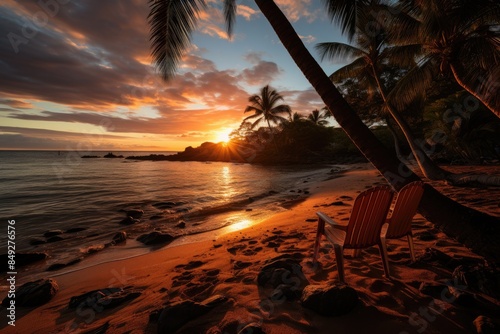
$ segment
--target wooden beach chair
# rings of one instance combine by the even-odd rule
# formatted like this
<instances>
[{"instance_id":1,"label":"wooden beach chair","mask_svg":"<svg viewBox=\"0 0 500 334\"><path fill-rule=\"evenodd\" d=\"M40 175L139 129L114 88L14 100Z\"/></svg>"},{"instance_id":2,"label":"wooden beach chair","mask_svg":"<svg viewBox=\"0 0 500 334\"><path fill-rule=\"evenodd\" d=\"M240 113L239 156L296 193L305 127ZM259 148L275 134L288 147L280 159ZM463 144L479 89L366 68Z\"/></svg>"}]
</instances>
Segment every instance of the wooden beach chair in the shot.
<instances>
[{"instance_id":1,"label":"wooden beach chair","mask_svg":"<svg viewBox=\"0 0 500 334\"><path fill-rule=\"evenodd\" d=\"M390 276L385 242L381 241L380 235L383 224L386 222L387 216L393 197L394 193L389 186L379 186L366 190L358 195L354 202L350 217L347 225L340 225L335 222L323 212L317 212L318 218L318 223L314 251L313 263L316 264L320 245L321 236L324 235L333 244L335 253L340 282L345 284L345 279L343 261L343 249L352 249L356 250L378 245L383 264L385 275L389 278Z\"/></svg>"},{"instance_id":2,"label":"wooden beach chair","mask_svg":"<svg viewBox=\"0 0 500 334\"><path fill-rule=\"evenodd\" d=\"M415 258L411 224L416 212L424 190L423 187L424 183L421 181L415 181L406 185L398 192L395 204L389 217L383 226L381 232L381 238L383 243L385 243L387 239L398 239L406 236L408 240L411 258L413 262L415 262Z\"/></svg>"}]
</instances>

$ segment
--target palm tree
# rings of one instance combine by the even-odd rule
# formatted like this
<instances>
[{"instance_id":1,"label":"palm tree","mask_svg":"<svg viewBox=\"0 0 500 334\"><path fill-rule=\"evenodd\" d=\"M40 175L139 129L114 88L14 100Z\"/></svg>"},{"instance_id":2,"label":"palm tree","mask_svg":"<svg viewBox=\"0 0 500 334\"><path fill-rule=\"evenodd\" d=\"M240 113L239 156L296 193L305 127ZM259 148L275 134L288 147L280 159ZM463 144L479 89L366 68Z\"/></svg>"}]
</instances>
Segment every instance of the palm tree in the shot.
<instances>
[{"instance_id":1,"label":"palm tree","mask_svg":"<svg viewBox=\"0 0 500 334\"><path fill-rule=\"evenodd\" d=\"M292 123L303 121L304 118L305 117L297 112L294 112L291 116L289 122Z\"/></svg>"},{"instance_id":2,"label":"palm tree","mask_svg":"<svg viewBox=\"0 0 500 334\"><path fill-rule=\"evenodd\" d=\"M291 110L290 106L283 104L277 104L284 99L277 91L267 85L261 89L260 94L253 95L248 99L251 105L247 106L244 112L253 112L254 114L245 118L242 122L253 121L250 129L255 129L261 122L266 122L272 134L271 122L277 125L287 122L287 119L278 114L287 114L291 117Z\"/></svg>"},{"instance_id":3,"label":"palm tree","mask_svg":"<svg viewBox=\"0 0 500 334\"><path fill-rule=\"evenodd\" d=\"M307 49L286 17L273 0L253 0L271 25L280 40L294 61L317 92L336 120L350 138L365 156L395 188L399 189L409 182L420 179L377 139L351 108ZM150 0L150 9L149 22L151 26L151 36L153 47L152 53L155 64L164 79L169 79L173 77L184 52L189 45L191 34L197 22L199 11L206 6L204 0ZM421 203L420 212L428 219L439 225L452 236L467 236L466 244L473 248L488 246L482 253L500 254L500 246L497 240L500 236L498 219L460 205L440 193L430 186L426 184L424 197ZM224 0L224 10L228 33L232 32L236 8L235 0ZM353 25L353 17L348 15L340 15L341 25L345 27ZM330 15L337 8L348 8L353 1L339 1L329 0L325 4L343 3L344 7L331 7ZM489 232L487 235L481 232L481 228L487 228ZM458 231L456 225L460 226Z\"/></svg>"},{"instance_id":4,"label":"palm tree","mask_svg":"<svg viewBox=\"0 0 500 334\"><path fill-rule=\"evenodd\" d=\"M307 119L317 125L322 126L326 126L328 123L327 119L330 117L330 113L326 110L322 113L317 109L314 109L307 117Z\"/></svg>"},{"instance_id":5,"label":"palm tree","mask_svg":"<svg viewBox=\"0 0 500 334\"><path fill-rule=\"evenodd\" d=\"M498 22L500 18L500 2L492 0L422 0L418 1L401 1L403 12L396 19L392 38L401 48L395 50L393 61L398 61L402 64L407 64L409 60L418 59L418 62L400 82L390 94L390 98L400 106L404 106L428 88L433 78L439 73L449 75L464 89L481 101L490 111L500 118L500 95L498 91L498 74L500 70L500 50Z\"/></svg>"},{"instance_id":6,"label":"palm tree","mask_svg":"<svg viewBox=\"0 0 500 334\"><path fill-rule=\"evenodd\" d=\"M447 173L433 162L422 148L418 144L406 120L392 107L385 91L385 88L380 79L383 68L387 62L388 58L387 56L391 50L388 46L386 33L382 28L375 33L364 28L375 19L369 12L375 9L368 5L357 21L358 26L356 30L356 45L335 42L319 43L316 47L320 54L322 60L326 59L333 60L339 59L343 61L347 59L354 59L353 61L333 73L330 77L333 81L340 82L350 78L355 77L370 90L374 89L378 91L384 103L384 107L395 121L403 133L409 145L421 171L428 178L434 180L440 180L445 178ZM379 1L373 1L372 4L377 6Z\"/></svg>"}]
</instances>

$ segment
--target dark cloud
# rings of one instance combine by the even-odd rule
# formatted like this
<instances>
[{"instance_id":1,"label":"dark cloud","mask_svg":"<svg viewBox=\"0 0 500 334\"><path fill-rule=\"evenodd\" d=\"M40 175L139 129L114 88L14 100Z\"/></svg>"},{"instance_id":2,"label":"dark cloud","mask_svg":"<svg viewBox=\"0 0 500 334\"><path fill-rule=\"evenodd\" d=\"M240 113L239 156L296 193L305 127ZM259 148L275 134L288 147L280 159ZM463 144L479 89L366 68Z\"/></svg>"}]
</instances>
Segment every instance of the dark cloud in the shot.
<instances>
[{"instance_id":1,"label":"dark cloud","mask_svg":"<svg viewBox=\"0 0 500 334\"><path fill-rule=\"evenodd\" d=\"M31 22L10 7L0 7L0 30L3 36L10 36L0 40L1 70L0 90L7 94L27 96L42 100L72 105L104 105L117 103L126 105L133 102L127 97L136 89L135 82L140 82L147 74L148 66L142 64L132 57L134 46L141 43L134 42L135 39L146 39L145 33L140 38L132 27L111 38L108 31L99 23L103 12L97 11L98 17L88 15L85 20L73 11L81 7L69 4L61 7L60 13L49 20L60 23L57 30L48 25L36 26L25 22ZM124 29L125 23L118 24L119 16L110 15L105 21L110 27L119 26ZM26 11L35 12L41 8L31 8L36 1L22 1L23 5L29 7ZM31 27L36 33L26 34L26 27ZM85 38L81 40L72 36L81 33ZM142 43L141 48L147 53L147 43ZM87 13L89 4L87 4L80 11ZM133 21L134 12L132 7L130 13ZM103 41L109 37L108 45ZM105 10L110 6L103 6ZM88 26L87 30L82 28Z\"/></svg>"},{"instance_id":2,"label":"dark cloud","mask_svg":"<svg viewBox=\"0 0 500 334\"><path fill-rule=\"evenodd\" d=\"M9 106L13 108L22 109L29 109L33 107L32 104L20 100L8 99L0 99L0 106L1 104ZM10 109L5 109L8 110Z\"/></svg>"},{"instance_id":3,"label":"dark cloud","mask_svg":"<svg viewBox=\"0 0 500 334\"><path fill-rule=\"evenodd\" d=\"M273 62L264 61L260 60L254 67L248 69L244 69L241 75L243 80L247 82L248 84L257 86L258 84L263 86L276 79L282 72L279 68L277 64Z\"/></svg>"}]
</instances>

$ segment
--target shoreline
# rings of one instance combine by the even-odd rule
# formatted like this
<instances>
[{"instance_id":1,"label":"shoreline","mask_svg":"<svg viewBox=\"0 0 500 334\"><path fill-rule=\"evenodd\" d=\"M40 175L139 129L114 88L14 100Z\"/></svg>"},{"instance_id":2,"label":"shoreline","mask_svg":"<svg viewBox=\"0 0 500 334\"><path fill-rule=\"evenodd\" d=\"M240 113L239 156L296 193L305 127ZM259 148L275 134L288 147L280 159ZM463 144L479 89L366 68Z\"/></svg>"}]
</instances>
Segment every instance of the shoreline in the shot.
<instances>
[{"instance_id":1,"label":"shoreline","mask_svg":"<svg viewBox=\"0 0 500 334\"><path fill-rule=\"evenodd\" d=\"M71 256L62 260L57 257L53 258L49 252L49 257L45 260L35 262L19 268L20 275L24 275L19 282L23 283L43 277L54 277L92 267L100 264L133 258L187 244L191 244L216 238L229 233L251 226L259 224L269 219L276 214L290 209L307 199L309 195L308 188L329 179L338 177L350 169L352 165L330 165L329 167L321 166L320 171L306 177L300 182L308 182L301 185L295 184L295 187L253 195L247 199L242 199L213 207L203 208L193 211L168 217L162 230L176 237L171 242L147 245L140 242L136 239L141 235L156 231L158 228L133 227L128 233L126 243L121 243L107 247L103 244L94 244L79 249L89 249L104 246L102 249L89 253L82 252L78 257ZM188 221L195 225L202 223L209 224L213 221L225 221L215 226L197 231L193 229L188 232L183 228L176 228L173 222ZM60 263L64 264L63 268L56 270L46 270L52 265ZM20 253L28 254L39 251L35 248L26 252L18 251ZM74 263L66 265L75 259L79 261ZM297 194L297 187L301 187ZM0 276L5 276L5 271Z\"/></svg>"},{"instance_id":2,"label":"shoreline","mask_svg":"<svg viewBox=\"0 0 500 334\"><path fill-rule=\"evenodd\" d=\"M297 258L310 285L334 283L338 277L335 258L327 242L323 241L319 267L310 266L316 226L315 212L321 210L340 222L348 219L352 201L360 191L386 181L368 164L361 164L338 177L311 185L309 197L291 209L275 214L258 224L208 240L164 248L137 257L100 264L73 272L54 276L60 289L51 301L36 308L18 308L16 327L0 327L7 333L91 332L106 327L105 332L156 333L158 325L154 313L171 304L188 300L199 302L215 296L223 296L228 300L215 310L186 323L176 332L181 333L205 332L211 329L210 333L237 333L234 329L251 323L258 324L265 333L330 333L332 329L357 333L369 332L418 333L425 321L425 333L469 333L474 330L473 320L480 314L499 322L500 303L482 294L469 306L457 302L456 298L443 299L440 295L446 285L438 285L451 278L453 268L448 268L438 259L429 258L426 254L429 248L437 249L456 261L481 261L480 257L438 231L420 215L416 215L414 221L415 247L419 262L410 264L407 240L391 240L388 244L392 280L384 278L381 261L376 247L365 249L360 259L353 259L348 252L345 256L346 282L358 292L359 304L348 314L338 317L324 317L304 308L296 301L277 302L270 291L257 287L257 277L262 267L272 259L287 257ZM82 310L68 309L70 298L95 289L117 288L133 289L138 295L115 308ZM432 322L419 314L420 310L431 310ZM422 286L439 293L430 296ZM1 308L0 316L6 317L6 308Z\"/></svg>"}]
</instances>

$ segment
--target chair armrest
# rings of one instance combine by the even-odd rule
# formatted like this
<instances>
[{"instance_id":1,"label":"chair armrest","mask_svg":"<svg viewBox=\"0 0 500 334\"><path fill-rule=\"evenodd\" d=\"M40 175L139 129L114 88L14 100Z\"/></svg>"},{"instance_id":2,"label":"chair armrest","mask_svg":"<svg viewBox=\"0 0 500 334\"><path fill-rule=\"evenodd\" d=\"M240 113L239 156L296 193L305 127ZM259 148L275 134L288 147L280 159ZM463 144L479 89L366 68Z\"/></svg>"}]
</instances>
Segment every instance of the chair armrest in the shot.
<instances>
[{"instance_id":1,"label":"chair armrest","mask_svg":"<svg viewBox=\"0 0 500 334\"><path fill-rule=\"evenodd\" d=\"M341 225L337 223L327 215L325 213L318 211L316 213L320 220L321 220L333 227L341 230L346 231L347 229L347 225Z\"/></svg>"}]
</instances>

